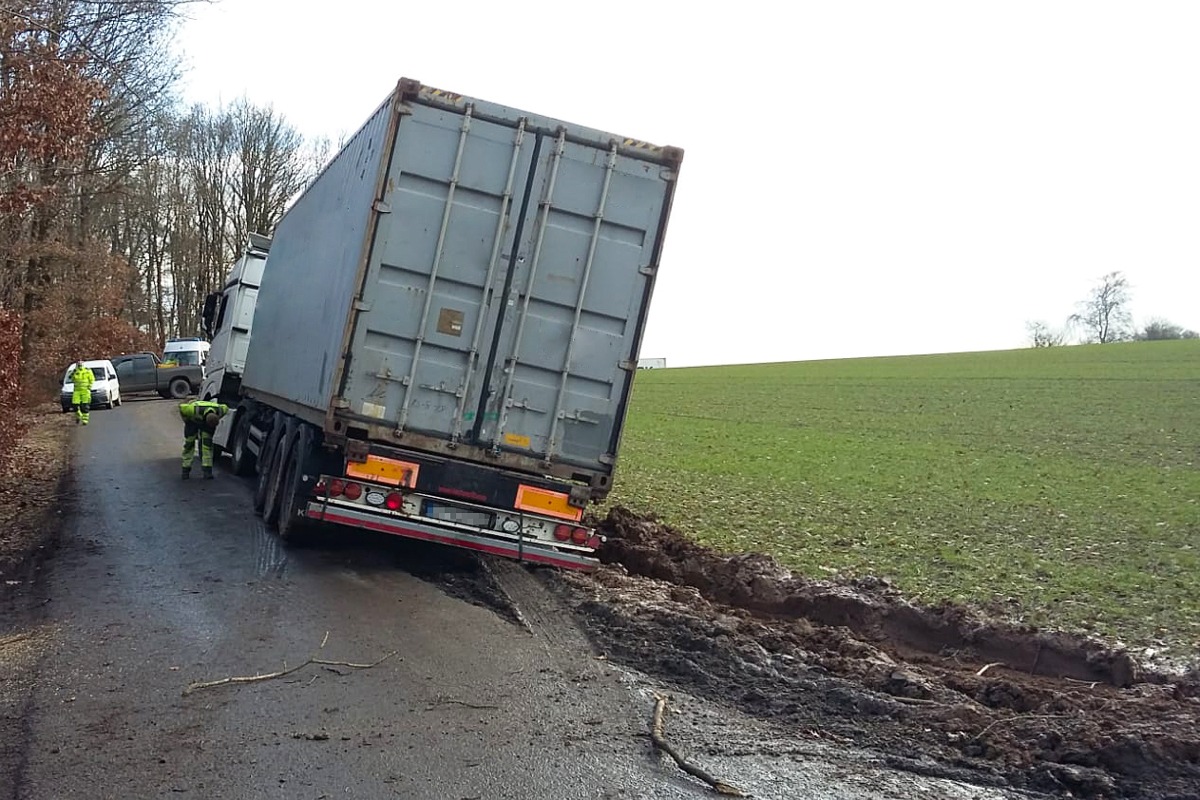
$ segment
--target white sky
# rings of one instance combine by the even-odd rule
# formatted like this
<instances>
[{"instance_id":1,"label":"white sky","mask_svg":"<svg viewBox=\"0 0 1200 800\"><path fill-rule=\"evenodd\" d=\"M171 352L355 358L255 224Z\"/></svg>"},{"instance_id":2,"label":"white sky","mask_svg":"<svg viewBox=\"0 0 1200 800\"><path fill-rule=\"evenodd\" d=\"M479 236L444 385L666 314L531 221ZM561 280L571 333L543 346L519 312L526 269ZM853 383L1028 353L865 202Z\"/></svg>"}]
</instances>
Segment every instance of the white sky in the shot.
<instances>
[{"instance_id":1,"label":"white sky","mask_svg":"<svg viewBox=\"0 0 1200 800\"><path fill-rule=\"evenodd\" d=\"M1157 316L1200 331L1200 2L842 0L714 4L644 0L634 3L450 0L421 4L337 0L225 0L194 11L179 40L190 68L185 98L216 105L244 95L259 105L271 105L306 135L337 137L354 132L403 76L437 87L659 144L680 146L686 151L642 357L665 357L671 366L999 349L1025 346L1027 319L1061 323L1104 273L1121 269L1131 281L1135 323Z\"/></svg>"}]
</instances>

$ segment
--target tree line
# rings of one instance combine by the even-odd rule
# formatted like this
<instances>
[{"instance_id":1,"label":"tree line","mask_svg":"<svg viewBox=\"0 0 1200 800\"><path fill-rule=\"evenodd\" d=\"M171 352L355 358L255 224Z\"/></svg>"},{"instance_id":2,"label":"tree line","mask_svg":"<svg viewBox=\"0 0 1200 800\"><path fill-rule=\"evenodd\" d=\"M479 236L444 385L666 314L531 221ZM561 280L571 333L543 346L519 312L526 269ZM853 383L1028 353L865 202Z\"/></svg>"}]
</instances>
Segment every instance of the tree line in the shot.
<instances>
[{"instance_id":1,"label":"tree line","mask_svg":"<svg viewBox=\"0 0 1200 800\"><path fill-rule=\"evenodd\" d=\"M185 7L203 0L0 0L0 336L19 337L18 342L0 342L0 349L21 354L17 376L26 398L39 398L54 389L69 360L160 347L168 336L199 334L202 299L222 283L227 269L251 231L270 235L291 199L306 186L332 151L329 141L308 141L274 109L239 100L225 107L183 106L178 94L182 66L172 54L173 36Z\"/></svg>"},{"instance_id":2,"label":"tree line","mask_svg":"<svg viewBox=\"0 0 1200 800\"><path fill-rule=\"evenodd\" d=\"M1161 318L1152 318L1140 328L1134 327L1128 307L1131 300L1131 288L1128 278L1120 271L1105 274L1093 288L1086 299L1079 302L1077 312L1069 316L1062 327L1056 328L1041 320L1027 322L1027 331L1031 346L1038 348L1060 346L1068 343L1073 339L1079 342L1104 344L1123 341L1140 340L1145 341L1191 339L1200 338L1200 333L1183 327Z\"/></svg>"}]
</instances>

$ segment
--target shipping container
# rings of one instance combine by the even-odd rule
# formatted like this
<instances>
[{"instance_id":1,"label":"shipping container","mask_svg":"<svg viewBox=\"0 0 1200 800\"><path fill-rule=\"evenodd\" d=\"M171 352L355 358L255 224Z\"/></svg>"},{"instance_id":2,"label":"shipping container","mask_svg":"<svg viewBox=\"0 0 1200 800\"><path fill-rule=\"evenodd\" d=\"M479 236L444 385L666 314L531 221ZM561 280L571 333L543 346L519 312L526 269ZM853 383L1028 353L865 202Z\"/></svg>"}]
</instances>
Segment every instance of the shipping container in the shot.
<instances>
[{"instance_id":1,"label":"shipping container","mask_svg":"<svg viewBox=\"0 0 1200 800\"><path fill-rule=\"evenodd\" d=\"M359 457L377 443L450 462L570 483L572 501L602 499L610 489L628 401L683 152L401 80L394 91L291 207L274 232L258 295L240 390L247 400L315 427L327 445L350 444Z\"/></svg>"}]
</instances>

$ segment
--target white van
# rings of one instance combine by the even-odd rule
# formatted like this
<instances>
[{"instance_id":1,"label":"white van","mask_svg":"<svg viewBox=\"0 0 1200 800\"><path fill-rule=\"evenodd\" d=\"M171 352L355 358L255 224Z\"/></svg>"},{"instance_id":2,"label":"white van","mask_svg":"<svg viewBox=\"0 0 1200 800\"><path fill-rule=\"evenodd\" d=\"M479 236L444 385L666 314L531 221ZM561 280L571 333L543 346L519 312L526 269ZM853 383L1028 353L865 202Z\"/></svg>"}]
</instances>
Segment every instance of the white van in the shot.
<instances>
[{"instance_id":1,"label":"white van","mask_svg":"<svg viewBox=\"0 0 1200 800\"><path fill-rule=\"evenodd\" d=\"M209 342L201 337L187 337L167 340L161 359L164 364L174 363L180 366L197 366L204 367L210 348Z\"/></svg>"},{"instance_id":2,"label":"white van","mask_svg":"<svg viewBox=\"0 0 1200 800\"><path fill-rule=\"evenodd\" d=\"M86 360L83 365L92 371L94 379L91 389L91 408L103 406L109 410L122 404L119 382L115 368L110 360ZM65 371L60 392L60 402L63 413L71 411L74 386L72 377L75 367L75 361Z\"/></svg>"}]
</instances>

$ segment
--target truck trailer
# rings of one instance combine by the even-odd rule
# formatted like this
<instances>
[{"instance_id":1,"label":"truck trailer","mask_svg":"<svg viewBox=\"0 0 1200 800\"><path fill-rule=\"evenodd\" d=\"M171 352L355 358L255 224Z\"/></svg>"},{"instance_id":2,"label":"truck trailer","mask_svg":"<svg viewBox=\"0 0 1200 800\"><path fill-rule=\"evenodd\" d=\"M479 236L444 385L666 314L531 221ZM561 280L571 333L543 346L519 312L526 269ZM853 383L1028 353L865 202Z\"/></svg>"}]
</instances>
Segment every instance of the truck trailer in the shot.
<instances>
[{"instance_id":1,"label":"truck trailer","mask_svg":"<svg viewBox=\"0 0 1200 800\"><path fill-rule=\"evenodd\" d=\"M239 385L213 391L237 404L218 429L216 443L230 452L236 473L257 475L253 507L285 540L311 524L332 523L568 568L593 569L601 539L584 521L584 509L611 489L626 412L683 152L403 80L285 213L266 248Z\"/></svg>"}]
</instances>

